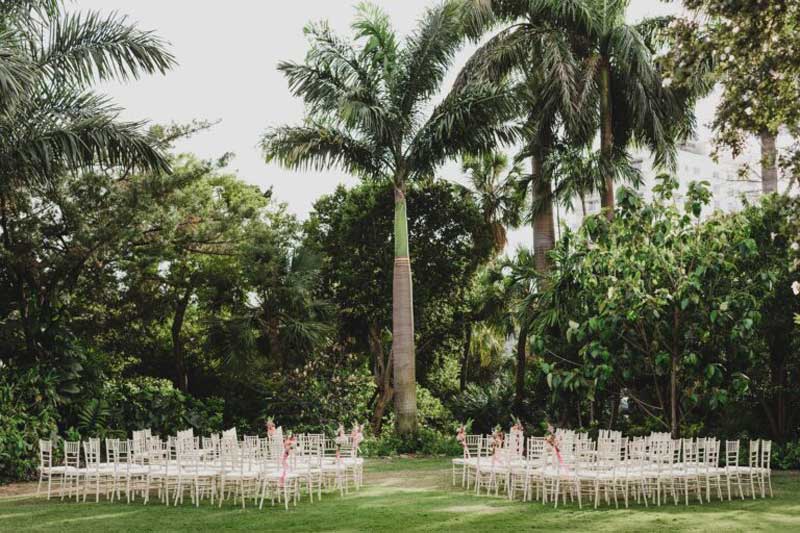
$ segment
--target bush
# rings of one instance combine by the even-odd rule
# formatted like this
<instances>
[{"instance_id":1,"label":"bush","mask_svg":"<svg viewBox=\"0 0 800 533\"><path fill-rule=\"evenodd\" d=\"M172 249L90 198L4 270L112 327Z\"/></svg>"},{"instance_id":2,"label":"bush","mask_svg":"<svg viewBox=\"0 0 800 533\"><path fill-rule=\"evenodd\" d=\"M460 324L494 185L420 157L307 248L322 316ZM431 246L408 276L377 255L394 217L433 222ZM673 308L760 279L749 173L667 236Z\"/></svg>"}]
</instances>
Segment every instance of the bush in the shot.
<instances>
[{"instance_id":1,"label":"bush","mask_svg":"<svg viewBox=\"0 0 800 533\"><path fill-rule=\"evenodd\" d=\"M344 354L330 354L323 357L311 359L302 367L284 372L277 372L265 377L262 384L265 393L264 404L257 418L249 421L253 432L263 432L263 425L267 417L273 417L276 424L298 433L309 432L334 435L340 423L349 431L354 422L363 423L369 419L370 411L368 404L375 388L373 377L366 365L358 362L355 356Z\"/></svg>"},{"instance_id":2,"label":"bush","mask_svg":"<svg viewBox=\"0 0 800 533\"><path fill-rule=\"evenodd\" d=\"M440 455L452 456L459 455L462 449L460 444L455 440L455 434L444 433L427 427L419 427L415 434L401 437L394 432L393 425L386 424L380 435L367 437L361 445L361 451L364 456L371 457L380 457L395 456L399 454Z\"/></svg>"},{"instance_id":3,"label":"bush","mask_svg":"<svg viewBox=\"0 0 800 533\"><path fill-rule=\"evenodd\" d=\"M438 398L434 397L428 389L418 385L416 389L417 409L417 423L419 428L430 428L438 431L447 433L451 432L454 434L457 428L457 424L453 417L452 413L446 408Z\"/></svg>"},{"instance_id":4,"label":"bush","mask_svg":"<svg viewBox=\"0 0 800 533\"><path fill-rule=\"evenodd\" d=\"M56 406L58 396L56 390L57 382L53 373L43 373L36 367L23 371L18 371L0 367L0 482L22 479L29 479L35 476L38 463L38 438L51 439L57 432L57 413Z\"/></svg>"},{"instance_id":5,"label":"bush","mask_svg":"<svg viewBox=\"0 0 800 533\"><path fill-rule=\"evenodd\" d=\"M771 459L771 467L780 470L796 470L800 469L800 441L794 441L781 444L773 444Z\"/></svg>"},{"instance_id":6,"label":"bush","mask_svg":"<svg viewBox=\"0 0 800 533\"><path fill-rule=\"evenodd\" d=\"M508 427L511 423L511 410L513 398L513 390L510 379L502 377L487 385L483 386L475 384L468 384L465 391L455 399L454 411L460 420L473 420L473 433L491 433L495 424L499 424L504 427Z\"/></svg>"},{"instance_id":7,"label":"bush","mask_svg":"<svg viewBox=\"0 0 800 533\"><path fill-rule=\"evenodd\" d=\"M87 399L77 407L77 429L83 437L127 437L134 429L151 428L154 434L169 435L190 427L200 434L207 434L222 430L222 415L224 404L222 400L217 398L198 399L183 393L174 387L170 380L148 377L136 377L125 379L116 379L105 382L102 387L102 396L98 399Z\"/></svg>"}]
</instances>

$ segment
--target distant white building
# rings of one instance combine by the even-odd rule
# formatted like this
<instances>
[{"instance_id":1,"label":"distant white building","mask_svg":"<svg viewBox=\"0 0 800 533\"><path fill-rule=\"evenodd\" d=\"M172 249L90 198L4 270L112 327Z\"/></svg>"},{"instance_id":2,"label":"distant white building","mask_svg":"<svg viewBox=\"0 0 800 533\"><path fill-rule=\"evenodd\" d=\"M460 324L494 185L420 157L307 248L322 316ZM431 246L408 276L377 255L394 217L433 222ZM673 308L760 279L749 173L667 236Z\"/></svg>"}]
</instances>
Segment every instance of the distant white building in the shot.
<instances>
[{"instance_id":1,"label":"distant white building","mask_svg":"<svg viewBox=\"0 0 800 533\"><path fill-rule=\"evenodd\" d=\"M693 181L708 181L713 197L711 203L702 215L706 216L715 210L730 212L741 209L743 196L752 202L761 194L761 183L757 173L759 169L759 155L751 151L742 155L737 160L721 155L716 162L711 157L709 148L704 142L692 141L684 144L677 151L677 166L674 172L654 168L652 155L647 151L641 151L634 154L634 165L641 171L642 181L639 191L646 200L652 200L652 189L657 183L655 177L664 172L675 174L678 179L680 186L676 194L675 200L678 205L683 205L689 183ZM580 201L576 198L573 202L574 210L564 212L563 206L557 215L561 223L573 229L577 228L582 220ZM586 197L586 214L598 213L600 209L600 198L597 193Z\"/></svg>"}]
</instances>

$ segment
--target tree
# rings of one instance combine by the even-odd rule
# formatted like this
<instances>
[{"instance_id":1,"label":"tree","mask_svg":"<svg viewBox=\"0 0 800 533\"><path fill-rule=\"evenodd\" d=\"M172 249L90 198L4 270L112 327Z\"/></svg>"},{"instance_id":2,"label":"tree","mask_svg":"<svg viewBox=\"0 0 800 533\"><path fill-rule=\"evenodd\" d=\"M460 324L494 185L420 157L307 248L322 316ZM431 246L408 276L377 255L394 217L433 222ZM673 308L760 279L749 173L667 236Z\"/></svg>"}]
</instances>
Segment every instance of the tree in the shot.
<instances>
[{"instance_id":1,"label":"tree","mask_svg":"<svg viewBox=\"0 0 800 533\"><path fill-rule=\"evenodd\" d=\"M14 288L12 300L19 315L28 360L38 359L43 355L40 340L42 322L57 305L56 285L64 282L73 283L87 263L107 243L103 240L82 250L75 242L45 243L72 256L66 271L45 270L38 279L35 273L41 265L24 245L28 238L17 225L30 223L20 218L32 211L38 201L51 207L62 203L55 192L75 185L75 180L64 180L68 172L98 168L127 171L134 168L161 171L167 168L165 159L141 130L140 124L117 121L118 110L106 99L87 89L95 80L138 78L141 74L163 72L172 66L173 59L157 36L137 29L120 16L103 17L93 13L86 15L62 15L58 2L24 1L4 4L0 11L5 52L0 63L0 183L0 223L3 235L2 244L9 261L8 279Z\"/></svg>"},{"instance_id":2,"label":"tree","mask_svg":"<svg viewBox=\"0 0 800 533\"><path fill-rule=\"evenodd\" d=\"M527 2L467 2L464 6L467 20L474 21L469 27L476 38L499 23L510 25L494 35L473 54L459 75L459 83L466 83L475 79L487 82L500 80L514 83L523 105L520 115L521 128L524 133L524 147L518 158L529 157L531 161L531 173L519 176L519 188L527 194L529 187L531 194L531 219L536 260L542 272L546 271L548 266L547 254L555 242L555 229L553 218L551 180L544 172L544 164L557 140L559 131L580 143L586 143L594 124L593 116L579 113L588 109L579 102L584 96L579 91L579 59L574 52L570 37L562 28L571 24L573 17L571 9L561 10L561 6L551 2L531 4Z\"/></svg>"},{"instance_id":3,"label":"tree","mask_svg":"<svg viewBox=\"0 0 800 533\"><path fill-rule=\"evenodd\" d=\"M706 65L714 65L709 78L721 85L722 91L714 122L718 147L729 148L735 156L742 151L748 134L758 135L761 147L761 181L763 194L777 192L779 165L795 175L800 174L800 151L796 147L781 159L776 148L776 137L783 126L796 138L800 132L800 104L797 97L800 87L800 64L796 52L800 42L797 22L800 17L800 6L797 2L774 0L756 2L728 2L720 0L685 0L684 4L692 11L693 18L686 17L676 20L671 29L678 44L664 60L673 77L669 80L677 86L692 82L701 74L708 74Z\"/></svg>"},{"instance_id":4,"label":"tree","mask_svg":"<svg viewBox=\"0 0 800 533\"><path fill-rule=\"evenodd\" d=\"M268 201L257 187L247 185L234 176L219 173L219 168L226 163L226 158L218 162L202 162L192 156L184 155L175 158L169 179L180 185L165 202L158 205L143 218L145 229L141 239L131 247L126 267L128 285L139 285L139 290L153 292L153 298L161 309L170 311L170 335L176 387L186 393L189 389L188 369L183 331L187 315L202 292L221 285L230 288L239 284L230 277L244 275L241 265L242 248L267 211Z\"/></svg>"},{"instance_id":5,"label":"tree","mask_svg":"<svg viewBox=\"0 0 800 533\"><path fill-rule=\"evenodd\" d=\"M507 155L497 152L488 152L479 156L469 155L464 156L462 160L462 169L469 180L471 188L482 211L485 223L492 233L494 240L494 248L496 253L502 252L507 243L507 227L517 227L520 218L521 202L514 185L521 171L520 167L516 165L509 169L509 161ZM501 176L507 169L508 173L505 177Z\"/></svg>"},{"instance_id":6,"label":"tree","mask_svg":"<svg viewBox=\"0 0 800 533\"><path fill-rule=\"evenodd\" d=\"M706 412L715 411L746 391L748 378L742 370L757 354L756 327L762 317L754 291L764 279L757 271L741 268L740 260L753 260L759 253L750 228L738 217L719 215L701 223L698 216L710 197L706 183L691 183L684 211L670 204L678 182L665 174L654 190L656 197L652 205L645 205L630 189L622 189L617 215L611 223L602 218L589 217L577 235L568 232L555 253L556 263L549 289L541 298L537 332L547 341L559 336L564 342L547 346L554 355L544 366L552 390L608 392L612 399L621 390L652 420L670 429L675 439L681 434L681 422L699 407Z\"/></svg>"},{"instance_id":7,"label":"tree","mask_svg":"<svg viewBox=\"0 0 800 533\"><path fill-rule=\"evenodd\" d=\"M371 403L373 431L379 430L394 393L392 385L392 352L389 332L392 316L392 305L385 297L391 286L392 250L384 246L392 237L393 225L391 183L367 181L351 189L339 187L331 194L318 199L305 226L305 246L320 256L322 261L318 288L319 296L333 303L337 311L337 344L352 353L367 354L376 387ZM476 269L489 258L493 249L492 237L472 196L462 187L444 180L412 183L407 190L407 201L416 216L410 220L409 233L416 245L415 261L427 273L415 283L414 314L421 318L418 331L424 341L418 346L417 357L420 362L420 381L425 384L428 371L453 338L460 339L462 332L461 310L470 281Z\"/></svg>"},{"instance_id":8,"label":"tree","mask_svg":"<svg viewBox=\"0 0 800 533\"><path fill-rule=\"evenodd\" d=\"M274 128L264 136L263 145L267 161L276 161L290 168L320 168L338 166L365 179L390 181L393 185L395 211L392 342L397 430L404 434L414 432L416 424L414 323L406 193L409 182L431 177L441 163L462 153L478 153L491 149L497 141L513 141L515 132L504 123L516 112L515 101L508 92L488 84L472 84L455 88L426 116L426 106L438 90L464 35L464 25L457 2L450 0L429 9L412 34L401 44L386 15L375 6L361 5L353 24L354 42L348 42L334 35L326 23L310 24L306 29L312 45L304 63L281 62L279 68L286 76L293 94L303 98L308 108L305 125Z\"/></svg>"},{"instance_id":9,"label":"tree","mask_svg":"<svg viewBox=\"0 0 800 533\"><path fill-rule=\"evenodd\" d=\"M0 178L5 186L29 184L36 180L49 180L67 171L99 166L109 168L164 170L167 163L141 131L141 124L117 121L118 110L108 99L92 92L89 88L96 81L137 78L144 74L164 73L175 63L162 41L152 33L139 30L119 15L103 16L96 13L67 15L61 13L60 2L21 1L4 4L0 11L0 20L6 34L3 40L6 50L0 66L1 83L0 128L3 132L0 142Z\"/></svg>"}]
</instances>

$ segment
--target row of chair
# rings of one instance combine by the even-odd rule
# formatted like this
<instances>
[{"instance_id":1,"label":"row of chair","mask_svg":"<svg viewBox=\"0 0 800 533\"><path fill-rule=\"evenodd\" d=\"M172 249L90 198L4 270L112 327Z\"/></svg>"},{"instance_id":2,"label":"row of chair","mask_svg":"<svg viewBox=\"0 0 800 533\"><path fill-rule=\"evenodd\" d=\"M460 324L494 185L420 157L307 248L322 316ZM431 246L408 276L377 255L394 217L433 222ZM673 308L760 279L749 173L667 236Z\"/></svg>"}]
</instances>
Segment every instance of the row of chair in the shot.
<instances>
[{"instance_id":1,"label":"row of chair","mask_svg":"<svg viewBox=\"0 0 800 533\"><path fill-rule=\"evenodd\" d=\"M139 496L146 505L154 492L162 503L178 505L187 493L196 506L206 497L211 503L220 505L230 497L244 507L249 499L263 508L264 500L283 502L287 509L290 502L296 503L304 491L311 501L321 498L323 489L338 489L342 495L349 490L350 483L359 489L363 481L363 459L358 456L358 436L340 434L333 439L321 434L284 435L280 428L267 437L245 436L239 441L234 430L206 437L195 437L190 430L162 439L146 430L135 431L131 439L105 439L105 462L101 458L101 439L89 439L83 442L63 441L63 464L53 465L53 443L48 440L39 440L40 459L38 495L46 483L48 500L55 490L62 499L74 497L78 501L86 501L89 494L93 493L97 502L103 494L109 501L120 500L123 494L129 503Z\"/></svg>"},{"instance_id":2,"label":"row of chair","mask_svg":"<svg viewBox=\"0 0 800 533\"><path fill-rule=\"evenodd\" d=\"M725 441L723 465L720 456L721 442L715 438L671 439L669 434L652 434L645 437L625 438L618 432L603 432L595 441L586 434L565 430L557 430L549 437L529 437L526 442L520 431L512 431L498 439L498 435L466 435L463 439L463 456L453 460L453 485L460 469L462 487L473 487L477 494L506 492L509 498L519 497L527 502L533 499L558 505L559 499L577 501L580 507L587 498L597 507L601 500L618 505L621 498L627 508L630 501L661 504L671 500L676 504L681 500L688 506L691 497L700 503L711 500L713 494L722 500L726 491L728 501L736 494L740 497L772 494L770 461L771 455L771 441L753 440L749 442L747 463L739 464L740 441Z\"/></svg>"}]
</instances>

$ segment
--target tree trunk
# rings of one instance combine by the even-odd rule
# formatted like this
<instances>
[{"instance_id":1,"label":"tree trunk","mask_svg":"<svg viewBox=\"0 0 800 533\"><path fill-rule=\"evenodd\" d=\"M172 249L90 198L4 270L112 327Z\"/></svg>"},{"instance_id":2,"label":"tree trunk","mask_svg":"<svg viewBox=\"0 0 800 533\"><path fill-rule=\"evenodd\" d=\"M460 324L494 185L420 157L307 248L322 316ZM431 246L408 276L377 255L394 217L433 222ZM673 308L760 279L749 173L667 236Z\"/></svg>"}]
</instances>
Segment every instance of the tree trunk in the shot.
<instances>
[{"instance_id":1,"label":"tree trunk","mask_svg":"<svg viewBox=\"0 0 800 533\"><path fill-rule=\"evenodd\" d=\"M517 342L517 360L515 380L515 393L513 409L516 416L523 417L523 410L525 394L525 382L527 351L527 344L528 332L526 326L522 326L519 332Z\"/></svg>"},{"instance_id":2,"label":"tree trunk","mask_svg":"<svg viewBox=\"0 0 800 533\"><path fill-rule=\"evenodd\" d=\"M601 192L601 207L607 210L605 214L608 219L612 219L615 202L614 185L613 175L610 171L610 165L613 155L613 119L611 99L611 79L610 66L607 60L604 60L601 65L599 85L600 91L600 113L601 125L600 140L604 174L603 178L604 186Z\"/></svg>"},{"instance_id":3,"label":"tree trunk","mask_svg":"<svg viewBox=\"0 0 800 533\"><path fill-rule=\"evenodd\" d=\"M409 252L406 204L405 192L395 185L394 191L395 201L395 221L394 225L395 249L393 284L393 305L392 310L394 385L394 399L396 418L396 430L401 435L413 433L416 429L416 390L412 275Z\"/></svg>"},{"instance_id":4,"label":"tree trunk","mask_svg":"<svg viewBox=\"0 0 800 533\"><path fill-rule=\"evenodd\" d=\"M776 136L767 130L760 132L761 152L761 170L762 192L764 195L777 192L778 180Z\"/></svg>"},{"instance_id":5,"label":"tree trunk","mask_svg":"<svg viewBox=\"0 0 800 533\"><path fill-rule=\"evenodd\" d=\"M671 376L670 391L671 421L671 430L672 438L676 439L680 438L679 424L678 393L679 352L678 350L679 312L676 307L673 312L673 344L671 356Z\"/></svg>"},{"instance_id":6,"label":"tree trunk","mask_svg":"<svg viewBox=\"0 0 800 533\"><path fill-rule=\"evenodd\" d=\"M391 350L387 359L384 355L383 344L381 338L381 331L378 325L370 322L368 334L368 344L372 353L374 362L374 378L377 388L376 392L377 396L372 418L371 423L372 430L374 435L379 435L382 428L383 417L386 409L393 396L393 389L391 385L392 371L392 354Z\"/></svg>"},{"instance_id":7,"label":"tree trunk","mask_svg":"<svg viewBox=\"0 0 800 533\"><path fill-rule=\"evenodd\" d=\"M555 231L553 217L552 190L550 180L543 177L542 172L545 151L543 149L532 157L532 178L535 204L539 204L541 208L536 211L533 222L534 228L534 262L537 272L544 273L550 269L550 259L548 255L555 245ZM544 199L542 204L538 199Z\"/></svg>"},{"instance_id":8,"label":"tree trunk","mask_svg":"<svg viewBox=\"0 0 800 533\"><path fill-rule=\"evenodd\" d=\"M615 392L617 393L612 394L612 399L611 412L608 429L611 430L615 427L616 421L618 417L619 411L619 407L621 399L621 395L620 391Z\"/></svg>"},{"instance_id":9,"label":"tree trunk","mask_svg":"<svg viewBox=\"0 0 800 533\"><path fill-rule=\"evenodd\" d=\"M460 391L464 392L468 379L469 362L472 331L472 325L471 324L465 324L464 343L460 376Z\"/></svg>"},{"instance_id":10,"label":"tree trunk","mask_svg":"<svg viewBox=\"0 0 800 533\"><path fill-rule=\"evenodd\" d=\"M171 331L172 335L173 355L175 364L176 376L176 386L184 393L188 392L188 378L185 360L183 341L181 334L187 307L193 290L190 285L177 301Z\"/></svg>"}]
</instances>

